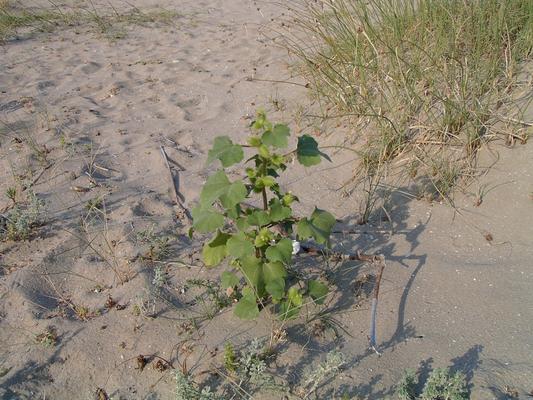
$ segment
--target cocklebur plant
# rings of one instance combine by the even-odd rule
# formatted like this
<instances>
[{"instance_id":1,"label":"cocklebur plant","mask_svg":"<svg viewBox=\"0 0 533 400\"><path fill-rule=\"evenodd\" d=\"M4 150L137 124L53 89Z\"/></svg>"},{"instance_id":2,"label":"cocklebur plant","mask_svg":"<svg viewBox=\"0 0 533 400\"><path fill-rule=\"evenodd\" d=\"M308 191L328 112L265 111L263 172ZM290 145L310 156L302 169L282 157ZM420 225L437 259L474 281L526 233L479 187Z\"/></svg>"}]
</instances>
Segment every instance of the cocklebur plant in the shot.
<instances>
[{"instance_id":1,"label":"cocklebur plant","mask_svg":"<svg viewBox=\"0 0 533 400\"><path fill-rule=\"evenodd\" d=\"M202 256L206 266L215 267L227 259L231 270L221 273L221 286L229 291L240 290L240 298L233 312L242 319L255 319L259 313L258 303L264 306L270 301L277 306L280 318L287 319L294 317L304 303L304 296L309 296L317 303L322 303L329 290L326 285L316 280L309 280L305 285L289 287L287 267L291 265L298 246L291 238L296 236L297 240L312 239L319 244L329 246L329 237L336 220L329 212L316 208L309 218L295 218L291 205L299 199L290 192L284 192L277 181L280 173L286 170L289 159L293 156L303 166L308 167L319 164L322 158L330 158L319 150L317 142L309 135L299 136L295 150L285 154L280 152L288 146L290 131L285 124L272 124L263 112L259 112L251 127L252 132L246 145L235 144L228 136L215 137L213 147L208 154L208 163L219 160L224 169L244 161L245 148L254 152L244 163L246 176L242 179L230 180L222 168L208 178L201 192L199 204L192 210L193 230L200 233L214 233L211 239L203 245ZM255 196L259 197L262 207L250 206L247 201ZM242 274L246 284L240 289L241 279L235 272Z\"/></svg>"}]
</instances>

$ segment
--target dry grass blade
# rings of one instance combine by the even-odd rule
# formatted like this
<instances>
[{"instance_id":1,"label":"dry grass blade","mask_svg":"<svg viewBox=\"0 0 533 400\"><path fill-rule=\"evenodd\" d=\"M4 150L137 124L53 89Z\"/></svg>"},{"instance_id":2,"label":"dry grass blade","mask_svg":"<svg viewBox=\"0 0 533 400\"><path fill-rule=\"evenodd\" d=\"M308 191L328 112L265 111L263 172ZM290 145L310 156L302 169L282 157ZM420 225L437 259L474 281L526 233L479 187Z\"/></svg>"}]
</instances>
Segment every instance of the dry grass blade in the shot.
<instances>
[{"instance_id":1,"label":"dry grass blade","mask_svg":"<svg viewBox=\"0 0 533 400\"><path fill-rule=\"evenodd\" d=\"M435 197L446 198L455 184L475 172L477 152L484 144L497 138L522 137L515 132L524 125L520 114L525 104L513 103L511 93L518 85L517 77L523 62L531 58L533 47L533 3L528 0L497 1L423 0L416 2L405 0L300 0L294 8L296 27L286 39L286 46L301 61L299 69L311 84L314 93L326 106L326 114L348 119L354 128L353 141L363 142L359 166L356 170L359 175L375 177L380 181L386 167L395 169L407 179L416 179ZM504 109L509 116L506 127L500 131L501 119L494 114ZM407 164L393 165L399 158L410 160ZM362 135L359 128L364 126L369 135Z\"/></svg>"}]
</instances>

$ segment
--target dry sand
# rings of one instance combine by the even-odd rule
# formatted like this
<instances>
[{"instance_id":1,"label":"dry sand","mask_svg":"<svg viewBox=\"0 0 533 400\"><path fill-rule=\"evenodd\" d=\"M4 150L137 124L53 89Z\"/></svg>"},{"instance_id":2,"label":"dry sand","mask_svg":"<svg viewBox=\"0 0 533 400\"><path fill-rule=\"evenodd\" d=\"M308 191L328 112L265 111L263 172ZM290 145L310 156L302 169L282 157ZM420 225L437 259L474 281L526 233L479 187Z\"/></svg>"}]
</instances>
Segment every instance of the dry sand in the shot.
<instances>
[{"instance_id":1,"label":"dry sand","mask_svg":"<svg viewBox=\"0 0 533 400\"><path fill-rule=\"evenodd\" d=\"M100 387L115 399L173 399L174 373L151 368L137 369L137 355L156 355L180 364L184 345L192 347L187 366L200 382L209 366L220 361L225 341L241 344L270 332L270 321L264 314L254 323L239 321L229 309L191 329L189 322L202 308L193 304L194 292L183 290L187 278L214 279L214 271L174 264L162 264L170 280L161 293L153 290L154 266L137 258L148 249L137 240L137 232L152 227L173 237L170 257L198 265L195 253L202 239L187 240L187 223L177 218L167 171L159 147L165 146L184 205L191 209L206 178L215 168L204 164L213 137L223 133L242 140L257 107L264 107L274 119L288 122L295 132L315 134L321 130L302 117L309 104L305 87L257 80L289 80L305 83L289 76L287 53L264 35L281 28L279 18L285 11L272 3L244 0L153 1L139 0L134 5L142 10L161 8L179 13L168 23L123 24L114 40L88 26L62 27L48 33L24 33L0 46L0 119L4 130L0 140L0 193L14 184L14 175L38 178L33 190L46 202L47 220L31 240L0 243L0 368L0 396L4 399L91 399ZM333 163L295 172L284 178L285 187L303 199L298 211L307 212L316 206L330 210L348 226L364 232L335 237L336 247L348 252L384 253L387 263L381 290L378 323L378 340L381 357L367 350L368 304L356 287L369 268L355 264L340 266L332 273L340 289L332 296L333 316L348 331L337 338L329 331L317 337L302 320L292 323L275 364L278 373L294 385L333 348L340 348L349 360L346 370L328 386L362 398L381 399L391 394L404 369L420 367L423 377L433 368L448 366L467 374L472 399L505 399L515 389L523 399L533 388L533 218L533 147L527 145L511 150L496 148L501 160L470 191L487 184L489 190L478 208L473 197L462 195L456 200L461 214L446 206L397 197L389 210L393 223L375 221L367 226L357 226L358 201L335 190L351 175L350 154L332 154ZM87 201L102 197L106 215L104 224L87 215ZM58 333L58 345L47 347L36 343L35 337L53 325ZM46 160L39 161L33 151L13 137L46 145ZM88 320L80 320L72 310L73 305L88 307ZM126 309L104 308L109 295ZM116 9L124 13L131 5L113 0ZM330 144L343 139L337 134L327 139L317 138ZM9 206L9 199L2 197L0 209Z\"/></svg>"}]
</instances>

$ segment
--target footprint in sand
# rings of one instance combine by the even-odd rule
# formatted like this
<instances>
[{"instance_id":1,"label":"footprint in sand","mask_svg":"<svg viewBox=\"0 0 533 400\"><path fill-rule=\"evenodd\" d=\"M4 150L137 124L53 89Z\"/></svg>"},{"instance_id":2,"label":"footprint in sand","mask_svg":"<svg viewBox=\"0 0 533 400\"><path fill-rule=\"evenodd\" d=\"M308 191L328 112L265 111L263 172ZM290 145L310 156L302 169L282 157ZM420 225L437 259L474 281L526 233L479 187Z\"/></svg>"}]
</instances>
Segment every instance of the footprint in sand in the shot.
<instances>
[{"instance_id":1,"label":"footprint in sand","mask_svg":"<svg viewBox=\"0 0 533 400\"><path fill-rule=\"evenodd\" d=\"M86 74L89 75L94 73L100 70L103 67L99 64L94 62L89 62L89 63L81 67L81 71Z\"/></svg>"}]
</instances>

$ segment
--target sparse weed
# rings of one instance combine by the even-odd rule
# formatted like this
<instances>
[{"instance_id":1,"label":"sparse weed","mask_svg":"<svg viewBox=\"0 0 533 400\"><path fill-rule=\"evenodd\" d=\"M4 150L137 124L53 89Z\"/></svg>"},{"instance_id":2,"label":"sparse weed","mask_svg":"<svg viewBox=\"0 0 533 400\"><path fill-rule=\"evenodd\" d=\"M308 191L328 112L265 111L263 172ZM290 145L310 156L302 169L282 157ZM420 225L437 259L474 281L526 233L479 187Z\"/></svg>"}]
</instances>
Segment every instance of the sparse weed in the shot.
<instances>
[{"instance_id":1,"label":"sparse weed","mask_svg":"<svg viewBox=\"0 0 533 400\"><path fill-rule=\"evenodd\" d=\"M156 301L152 298L141 295L136 297L135 301L132 308L132 314L137 317L141 316L147 318L155 318L156 314Z\"/></svg>"},{"instance_id":2,"label":"sparse weed","mask_svg":"<svg viewBox=\"0 0 533 400\"><path fill-rule=\"evenodd\" d=\"M103 206L103 201L102 197L95 197L95 198L88 200L85 206L85 210L89 213L94 211L98 211L102 210Z\"/></svg>"},{"instance_id":3,"label":"sparse weed","mask_svg":"<svg viewBox=\"0 0 533 400\"><path fill-rule=\"evenodd\" d=\"M235 373L238 366L236 353L235 352L233 344L230 342L226 342L224 348L224 366L226 370L230 373Z\"/></svg>"},{"instance_id":4,"label":"sparse weed","mask_svg":"<svg viewBox=\"0 0 533 400\"><path fill-rule=\"evenodd\" d=\"M42 223L44 220L44 201L36 196L34 192L30 190L27 195L27 199L26 204L18 203L6 213L0 221L0 240L24 240L29 239L35 227Z\"/></svg>"},{"instance_id":5,"label":"sparse weed","mask_svg":"<svg viewBox=\"0 0 533 400\"><path fill-rule=\"evenodd\" d=\"M198 387L194 382L192 382L188 375L184 374L181 370L176 370L176 376L175 374L176 384L176 400L224 400L224 398L219 396L214 393L207 387L200 389Z\"/></svg>"},{"instance_id":6,"label":"sparse weed","mask_svg":"<svg viewBox=\"0 0 533 400\"><path fill-rule=\"evenodd\" d=\"M155 225L152 225L151 227L145 230L141 231L137 233L137 239L140 243L148 246L148 250L141 256L145 259L153 261L160 261L170 256L171 252L170 249L171 241L171 237L169 236L158 234L155 233Z\"/></svg>"},{"instance_id":7,"label":"sparse weed","mask_svg":"<svg viewBox=\"0 0 533 400\"><path fill-rule=\"evenodd\" d=\"M6 191L6 197L10 199L14 205L16 203L17 191L16 187L8 187Z\"/></svg>"},{"instance_id":8,"label":"sparse weed","mask_svg":"<svg viewBox=\"0 0 533 400\"><path fill-rule=\"evenodd\" d=\"M38 344L48 348L56 346L58 342L58 336L55 327L51 326L50 326L43 332L35 336L35 342Z\"/></svg>"},{"instance_id":9,"label":"sparse weed","mask_svg":"<svg viewBox=\"0 0 533 400\"><path fill-rule=\"evenodd\" d=\"M200 293L195 296L193 302L201 307L201 314L207 319L212 319L224 308L229 306L232 304L233 298L229 296L225 293L217 282L204 279L188 279L185 283L184 290L195 289L200 290Z\"/></svg>"},{"instance_id":10,"label":"sparse weed","mask_svg":"<svg viewBox=\"0 0 533 400\"><path fill-rule=\"evenodd\" d=\"M431 372L424 386L422 393L417 398L415 389L418 382L416 374L413 370L406 371L402 379L397 386L396 394L400 400L466 400L469 398L464 375L460 373L452 373L446 368L437 368Z\"/></svg>"},{"instance_id":11,"label":"sparse weed","mask_svg":"<svg viewBox=\"0 0 533 400\"><path fill-rule=\"evenodd\" d=\"M227 391L231 394L230 398L235 398L252 399L254 394L267 391L273 391L282 392L286 391L284 387L276 383L273 375L268 370L266 360L269 354L268 348L265 345L267 341L256 338L249 342L240 352L236 353L231 343L227 343L225 347L224 362L227 374L226 379L228 384Z\"/></svg>"},{"instance_id":12,"label":"sparse weed","mask_svg":"<svg viewBox=\"0 0 533 400\"><path fill-rule=\"evenodd\" d=\"M152 280L152 284L158 288L162 288L168 284L169 278L167 273L162 266L156 266L154 270L154 276Z\"/></svg>"},{"instance_id":13,"label":"sparse weed","mask_svg":"<svg viewBox=\"0 0 533 400\"><path fill-rule=\"evenodd\" d=\"M307 374L304 378L302 388L305 393L304 399L306 398L311 394L317 391L317 390L326 380L331 378L338 374L346 361L344 355L338 351L332 351L327 354L325 360Z\"/></svg>"}]
</instances>

